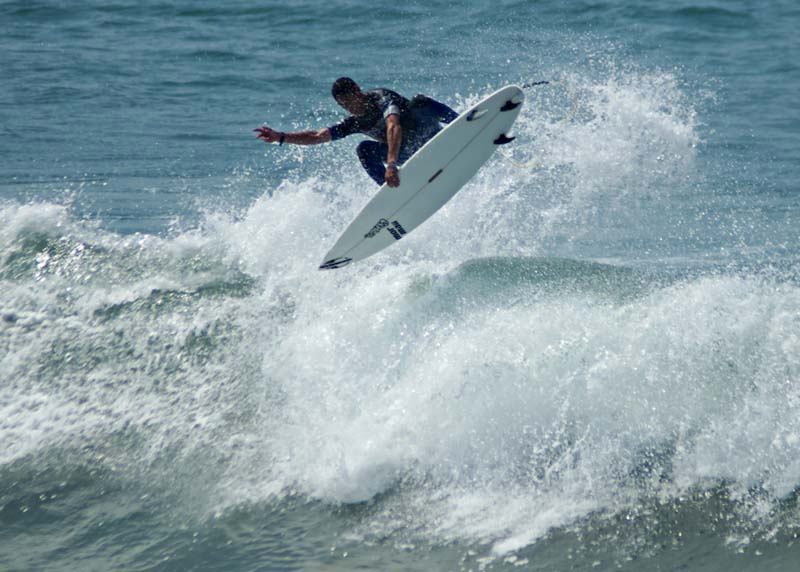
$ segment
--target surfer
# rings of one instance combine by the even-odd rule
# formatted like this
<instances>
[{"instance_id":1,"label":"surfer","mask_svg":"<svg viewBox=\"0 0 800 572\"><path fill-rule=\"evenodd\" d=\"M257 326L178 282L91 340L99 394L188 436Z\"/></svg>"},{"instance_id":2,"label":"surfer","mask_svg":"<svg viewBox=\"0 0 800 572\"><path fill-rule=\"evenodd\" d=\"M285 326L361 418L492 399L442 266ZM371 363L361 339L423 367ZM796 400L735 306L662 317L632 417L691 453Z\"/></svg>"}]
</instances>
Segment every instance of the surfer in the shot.
<instances>
[{"instance_id":1,"label":"surfer","mask_svg":"<svg viewBox=\"0 0 800 572\"><path fill-rule=\"evenodd\" d=\"M362 141L356 149L360 162L372 179L380 186L385 182L392 187L400 185L398 168L442 128L442 123L450 123L459 115L445 104L423 95L418 95L410 100L389 89L383 88L364 91L350 78L343 77L336 80L332 87L332 94L337 103L351 114L339 123L323 129L297 132L281 132L265 126L254 129L259 139L269 143L311 145L334 141L356 133L361 133L373 139Z\"/></svg>"}]
</instances>

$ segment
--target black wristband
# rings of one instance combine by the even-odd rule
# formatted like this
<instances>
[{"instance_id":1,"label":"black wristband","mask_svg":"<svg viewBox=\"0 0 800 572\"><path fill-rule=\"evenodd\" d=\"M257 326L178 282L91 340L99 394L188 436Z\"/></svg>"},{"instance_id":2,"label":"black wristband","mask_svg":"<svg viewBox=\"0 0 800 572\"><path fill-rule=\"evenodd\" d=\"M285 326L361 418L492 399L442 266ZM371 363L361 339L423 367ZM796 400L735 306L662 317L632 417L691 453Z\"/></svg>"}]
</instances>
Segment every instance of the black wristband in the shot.
<instances>
[{"instance_id":1,"label":"black wristband","mask_svg":"<svg viewBox=\"0 0 800 572\"><path fill-rule=\"evenodd\" d=\"M279 142L279 146L282 146L285 140L286 134L283 132L280 133Z\"/></svg>"}]
</instances>

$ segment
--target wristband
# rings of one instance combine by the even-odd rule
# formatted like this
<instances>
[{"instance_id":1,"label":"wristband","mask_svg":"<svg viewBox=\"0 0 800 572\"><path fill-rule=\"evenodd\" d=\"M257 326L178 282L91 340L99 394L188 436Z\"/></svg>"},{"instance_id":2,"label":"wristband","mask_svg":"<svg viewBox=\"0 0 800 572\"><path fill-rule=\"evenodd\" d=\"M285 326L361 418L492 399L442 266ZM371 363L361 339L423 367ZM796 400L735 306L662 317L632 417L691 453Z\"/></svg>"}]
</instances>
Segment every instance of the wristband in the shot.
<instances>
[{"instance_id":1,"label":"wristband","mask_svg":"<svg viewBox=\"0 0 800 572\"><path fill-rule=\"evenodd\" d=\"M279 142L279 146L282 146L285 140L286 134L283 132L280 133Z\"/></svg>"},{"instance_id":2,"label":"wristband","mask_svg":"<svg viewBox=\"0 0 800 572\"><path fill-rule=\"evenodd\" d=\"M396 162L390 162L386 164L386 168L387 170L393 168L393 169L397 170L398 166Z\"/></svg>"}]
</instances>

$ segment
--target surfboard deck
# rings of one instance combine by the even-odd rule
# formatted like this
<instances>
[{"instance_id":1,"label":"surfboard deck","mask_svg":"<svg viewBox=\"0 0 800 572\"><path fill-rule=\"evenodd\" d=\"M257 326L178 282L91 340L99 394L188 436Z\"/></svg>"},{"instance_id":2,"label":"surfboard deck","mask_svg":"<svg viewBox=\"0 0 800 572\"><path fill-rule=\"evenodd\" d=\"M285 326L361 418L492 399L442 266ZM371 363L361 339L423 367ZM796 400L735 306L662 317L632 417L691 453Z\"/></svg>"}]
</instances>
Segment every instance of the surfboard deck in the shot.
<instances>
[{"instance_id":1,"label":"surfboard deck","mask_svg":"<svg viewBox=\"0 0 800 572\"><path fill-rule=\"evenodd\" d=\"M421 148L399 168L400 185L394 188L384 184L350 224L326 255L320 269L336 269L379 252L402 238L425 221L449 201L476 173L489 158L497 147L513 140L507 133L518 116L524 97L522 89L515 85L509 85L490 95L460 115Z\"/></svg>"}]
</instances>

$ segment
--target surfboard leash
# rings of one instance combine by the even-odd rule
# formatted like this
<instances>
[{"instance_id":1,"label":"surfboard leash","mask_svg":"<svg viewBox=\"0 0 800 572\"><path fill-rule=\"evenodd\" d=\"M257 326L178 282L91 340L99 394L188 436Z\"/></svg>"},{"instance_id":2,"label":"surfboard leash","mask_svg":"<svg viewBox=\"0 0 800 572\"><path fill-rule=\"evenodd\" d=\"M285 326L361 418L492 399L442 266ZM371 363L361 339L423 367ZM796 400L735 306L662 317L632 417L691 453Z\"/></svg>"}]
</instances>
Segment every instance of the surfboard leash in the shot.
<instances>
[{"instance_id":1,"label":"surfboard leash","mask_svg":"<svg viewBox=\"0 0 800 572\"><path fill-rule=\"evenodd\" d=\"M542 85L546 85L551 84L551 82L546 80L542 80L544 81L530 82L524 83L521 87L524 89L530 89L530 88Z\"/></svg>"}]
</instances>

